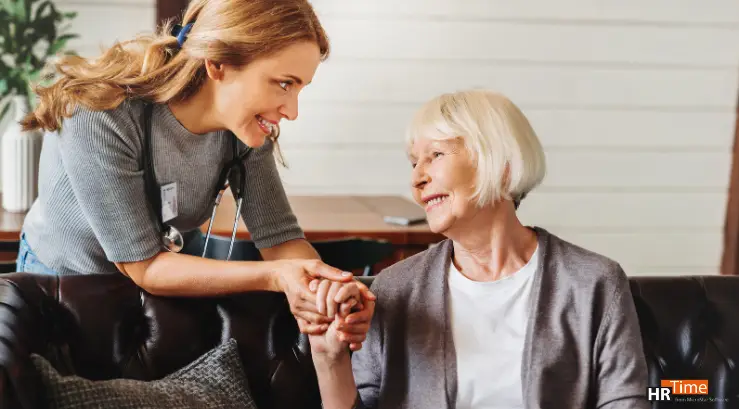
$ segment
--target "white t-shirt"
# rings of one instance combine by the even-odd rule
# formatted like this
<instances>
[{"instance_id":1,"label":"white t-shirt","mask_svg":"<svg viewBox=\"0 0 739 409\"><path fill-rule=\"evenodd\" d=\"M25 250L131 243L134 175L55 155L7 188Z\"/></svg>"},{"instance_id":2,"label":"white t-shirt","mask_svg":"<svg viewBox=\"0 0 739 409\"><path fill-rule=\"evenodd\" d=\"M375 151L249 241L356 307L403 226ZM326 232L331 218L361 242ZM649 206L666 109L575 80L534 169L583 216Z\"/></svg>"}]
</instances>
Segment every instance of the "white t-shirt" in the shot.
<instances>
[{"instance_id":1,"label":"white t-shirt","mask_svg":"<svg viewBox=\"0 0 739 409\"><path fill-rule=\"evenodd\" d=\"M449 272L451 321L457 364L457 409L510 409L523 408L521 374L521 364L529 312L529 305L534 273L538 265L539 251L538 246L532 257L524 267L514 274L493 282L481 282L473 281L462 275L451 262Z\"/></svg>"}]
</instances>

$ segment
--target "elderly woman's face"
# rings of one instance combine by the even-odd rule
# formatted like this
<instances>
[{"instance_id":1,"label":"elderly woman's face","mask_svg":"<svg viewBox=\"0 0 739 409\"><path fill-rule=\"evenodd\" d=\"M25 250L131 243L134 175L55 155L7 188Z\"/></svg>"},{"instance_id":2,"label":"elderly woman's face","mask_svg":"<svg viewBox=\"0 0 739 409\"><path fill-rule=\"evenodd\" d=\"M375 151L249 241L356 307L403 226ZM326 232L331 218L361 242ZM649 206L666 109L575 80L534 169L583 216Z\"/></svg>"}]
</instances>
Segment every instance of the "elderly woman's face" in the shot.
<instances>
[{"instance_id":1,"label":"elderly woman's face","mask_svg":"<svg viewBox=\"0 0 739 409\"><path fill-rule=\"evenodd\" d=\"M412 145L409 154L409 158L413 166L412 179L412 187L414 200L425 209L429 226L432 231L438 233L444 233L461 220L468 219L476 212L473 197L475 184L476 170L470 154L464 145L464 141L460 138L448 140L435 140L419 138Z\"/></svg>"}]
</instances>

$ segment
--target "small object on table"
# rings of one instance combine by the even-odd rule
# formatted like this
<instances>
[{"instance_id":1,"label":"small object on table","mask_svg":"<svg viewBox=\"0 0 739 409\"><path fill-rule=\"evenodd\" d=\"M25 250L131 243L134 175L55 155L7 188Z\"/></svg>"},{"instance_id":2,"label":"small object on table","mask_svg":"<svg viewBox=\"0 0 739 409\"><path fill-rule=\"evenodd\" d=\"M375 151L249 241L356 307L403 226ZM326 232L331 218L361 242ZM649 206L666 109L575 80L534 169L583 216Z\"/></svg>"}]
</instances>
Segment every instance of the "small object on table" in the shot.
<instances>
[{"instance_id":1,"label":"small object on table","mask_svg":"<svg viewBox=\"0 0 739 409\"><path fill-rule=\"evenodd\" d=\"M407 226L418 224L425 222L426 220L425 216L399 216L387 215L383 217L384 221L389 224L394 224L398 225Z\"/></svg>"}]
</instances>

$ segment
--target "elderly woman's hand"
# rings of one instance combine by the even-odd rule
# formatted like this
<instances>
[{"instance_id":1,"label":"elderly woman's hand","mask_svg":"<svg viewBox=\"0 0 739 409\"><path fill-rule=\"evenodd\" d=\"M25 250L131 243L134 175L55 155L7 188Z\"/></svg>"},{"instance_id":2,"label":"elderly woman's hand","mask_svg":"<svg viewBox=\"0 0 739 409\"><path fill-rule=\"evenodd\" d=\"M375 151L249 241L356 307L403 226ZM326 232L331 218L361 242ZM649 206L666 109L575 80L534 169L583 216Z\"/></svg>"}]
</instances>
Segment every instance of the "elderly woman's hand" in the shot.
<instances>
[{"instance_id":1,"label":"elderly woman's hand","mask_svg":"<svg viewBox=\"0 0 739 409\"><path fill-rule=\"evenodd\" d=\"M298 319L301 331L310 335L311 346L314 353L337 355L348 348L354 351L360 350L366 337L374 311L374 305L376 298L368 288L360 282L343 283L333 282L329 280L315 280L310 283L310 289L316 292L317 310L329 317L333 317L333 322L329 325Z\"/></svg>"}]
</instances>

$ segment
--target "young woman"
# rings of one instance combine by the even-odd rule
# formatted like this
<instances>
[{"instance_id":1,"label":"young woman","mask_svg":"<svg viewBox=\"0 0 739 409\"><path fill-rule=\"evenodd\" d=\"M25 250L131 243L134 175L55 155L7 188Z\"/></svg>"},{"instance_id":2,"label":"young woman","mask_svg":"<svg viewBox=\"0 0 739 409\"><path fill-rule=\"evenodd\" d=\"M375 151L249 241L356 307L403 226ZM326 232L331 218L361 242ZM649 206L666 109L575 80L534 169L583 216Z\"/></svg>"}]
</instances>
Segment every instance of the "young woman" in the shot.
<instances>
[{"instance_id":1,"label":"young woman","mask_svg":"<svg viewBox=\"0 0 739 409\"><path fill-rule=\"evenodd\" d=\"M318 332L332 319L318 312L314 294L307 286L317 276L337 282L350 282L353 277L319 261L317 252L307 243L288 202L273 158L281 119L295 120L298 114L298 95L311 81L318 66L329 54L329 40L307 0L193 0L186 11L181 25L166 24L157 35L141 37L116 45L94 60L68 56L56 66L60 77L53 85L38 89L39 105L23 121L24 128L47 130L42 151L38 199L28 213L24 226L17 270L57 274L123 273L150 294L179 296L206 296L261 290L285 292L294 313ZM252 262L215 260L179 253L181 232L196 231L211 216L215 198L224 187L225 175L236 198L243 197L239 210L264 261ZM363 286L365 296L373 297Z\"/></svg>"}]
</instances>

